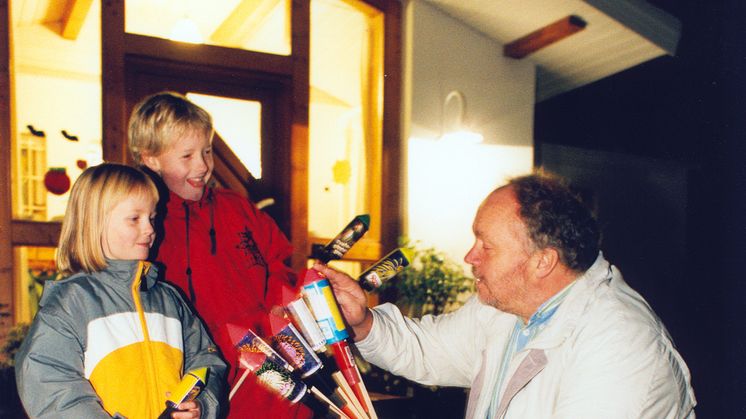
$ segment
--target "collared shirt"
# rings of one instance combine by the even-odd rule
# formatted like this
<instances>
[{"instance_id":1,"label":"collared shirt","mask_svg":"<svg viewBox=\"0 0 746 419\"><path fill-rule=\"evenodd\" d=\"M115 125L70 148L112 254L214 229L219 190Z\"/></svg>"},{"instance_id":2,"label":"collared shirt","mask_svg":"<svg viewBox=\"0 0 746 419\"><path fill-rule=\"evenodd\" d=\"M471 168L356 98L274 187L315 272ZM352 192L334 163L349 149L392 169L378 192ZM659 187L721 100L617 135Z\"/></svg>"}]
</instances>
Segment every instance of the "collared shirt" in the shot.
<instances>
[{"instance_id":1,"label":"collared shirt","mask_svg":"<svg viewBox=\"0 0 746 419\"><path fill-rule=\"evenodd\" d=\"M543 303L529 319L528 324L524 323L523 319L518 316L513 330L506 346L501 365L496 376L492 378L494 383L493 390L493 397L487 415L487 419L493 418L498 409L502 392L504 386L508 368L514 356L545 329L548 323L569 293L576 281L573 281L562 290Z\"/></svg>"}]
</instances>

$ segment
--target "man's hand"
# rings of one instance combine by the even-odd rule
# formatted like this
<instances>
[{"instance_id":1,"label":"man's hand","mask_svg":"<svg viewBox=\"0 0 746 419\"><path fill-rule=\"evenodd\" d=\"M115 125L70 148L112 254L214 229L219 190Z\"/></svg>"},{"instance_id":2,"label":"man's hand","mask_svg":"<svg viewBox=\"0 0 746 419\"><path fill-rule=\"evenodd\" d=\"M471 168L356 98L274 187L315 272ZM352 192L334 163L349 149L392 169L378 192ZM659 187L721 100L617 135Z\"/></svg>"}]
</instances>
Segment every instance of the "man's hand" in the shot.
<instances>
[{"instance_id":1,"label":"man's hand","mask_svg":"<svg viewBox=\"0 0 746 419\"><path fill-rule=\"evenodd\" d=\"M371 330L373 322L373 316L367 306L367 295L355 280L346 274L335 270L323 264L317 263L312 267L329 279L334 293L346 322L353 330L353 337L356 342L365 338Z\"/></svg>"},{"instance_id":2,"label":"man's hand","mask_svg":"<svg viewBox=\"0 0 746 419\"><path fill-rule=\"evenodd\" d=\"M201 416L201 409L200 404L196 401L189 401L181 403L177 407L177 411L171 414L173 419L199 419Z\"/></svg>"}]
</instances>

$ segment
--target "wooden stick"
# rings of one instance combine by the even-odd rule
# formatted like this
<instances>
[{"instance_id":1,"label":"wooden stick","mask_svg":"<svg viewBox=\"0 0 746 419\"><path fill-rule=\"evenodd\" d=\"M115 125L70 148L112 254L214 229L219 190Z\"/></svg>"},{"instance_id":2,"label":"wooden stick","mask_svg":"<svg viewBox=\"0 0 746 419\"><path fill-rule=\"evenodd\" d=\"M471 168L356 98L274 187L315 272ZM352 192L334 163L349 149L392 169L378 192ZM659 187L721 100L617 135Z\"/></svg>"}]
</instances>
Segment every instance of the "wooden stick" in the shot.
<instances>
[{"instance_id":1,"label":"wooden stick","mask_svg":"<svg viewBox=\"0 0 746 419\"><path fill-rule=\"evenodd\" d=\"M235 394L239 388L243 383L247 377L251 372L249 369L245 369L243 374L241 376L236 384L231 390L229 394L229 402Z\"/></svg>"},{"instance_id":2,"label":"wooden stick","mask_svg":"<svg viewBox=\"0 0 746 419\"><path fill-rule=\"evenodd\" d=\"M361 378L359 385L361 386L363 397L364 395L366 406L367 404L368 410L368 414L370 418L371 419L378 419L378 417L373 406L368 392L362 379Z\"/></svg>"},{"instance_id":3,"label":"wooden stick","mask_svg":"<svg viewBox=\"0 0 746 419\"><path fill-rule=\"evenodd\" d=\"M341 372L337 371L331 374L332 377L337 384L342 395L345 396L345 399L354 406L354 410L357 410L361 418L366 418L368 417L363 407L358 400L355 394L345 378Z\"/></svg>"},{"instance_id":4,"label":"wooden stick","mask_svg":"<svg viewBox=\"0 0 746 419\"><path fill-rule=\"evenodd\" d=\"M313 395L323 402L328 404L331 411L339 415L341 419L351 419L320 391L315 387L311 386L310 390Z\"/></svg>"}]
</instances>

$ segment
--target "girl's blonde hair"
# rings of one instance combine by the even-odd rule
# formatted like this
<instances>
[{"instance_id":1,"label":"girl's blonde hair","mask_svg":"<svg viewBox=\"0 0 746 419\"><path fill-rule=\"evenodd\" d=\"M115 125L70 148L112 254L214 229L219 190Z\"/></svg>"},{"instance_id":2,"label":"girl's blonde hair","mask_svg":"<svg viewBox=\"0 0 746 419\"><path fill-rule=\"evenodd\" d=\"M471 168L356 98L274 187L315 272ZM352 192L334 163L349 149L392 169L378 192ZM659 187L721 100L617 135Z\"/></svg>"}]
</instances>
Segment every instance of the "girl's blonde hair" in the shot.
<instances>
[{"instance_id":1,"label":"girl's blonde hair","mask_svg":"<svg viewBox=\"0 0 746 419\"><path fill-rule=\"evenodd\" d=\"M143 152L153 156L158 156L169 148L187 131L196 130L211 140L214 132L212 119L209 113L179 93L165 91L144 98L134 107L129 121L128 136L128 146L135 163L142 164Z\"/></svg>"},{"instance_id":2,"label":"girl's blonde hair","mask_svg":"<svg viewBox=\"0 0 746 419\"><path fill-rule=\"evenodd\" d=\"M65 276L82 271L90 273L104 269L107 265L104 255L103 238L109 215L114 207L128 197L135 195L157 202L159 195L156 187L152 180L141 170L125 165L110 163L103 164L86 169L73 185L62 225L61 234L57 254L57 268Z\"/></svg>"}]
</instances>

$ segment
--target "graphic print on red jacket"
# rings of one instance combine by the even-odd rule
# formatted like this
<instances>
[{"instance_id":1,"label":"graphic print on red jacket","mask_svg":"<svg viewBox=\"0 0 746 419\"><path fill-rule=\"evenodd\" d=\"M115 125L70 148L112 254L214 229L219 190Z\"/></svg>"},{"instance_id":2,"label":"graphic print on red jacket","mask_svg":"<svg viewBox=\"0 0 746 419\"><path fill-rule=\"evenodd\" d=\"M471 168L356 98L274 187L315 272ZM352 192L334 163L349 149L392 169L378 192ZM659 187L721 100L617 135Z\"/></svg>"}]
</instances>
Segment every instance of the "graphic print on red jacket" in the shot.
<instances>
[{"instance_id":1,"label":"graphic print on red jacket","mask_svg":"<svg viewBox=\"0 0 746 419\"><path fill-rule=\"evenodd\" d=\"M243 197L231 191L222 189L207 189L199 201L185 201L174 193L170 194L163 223L163 239L159 246L157 259L165 265L167 279L181 289L192 302L198 314L203 320L230 366L227 383L232 386L238 376L236 353L225 326L230 322L251 328L262 336L269 332L268 312L274 305L281 305L282 285L296 286L293 272L284 264L293 251L291 245L272 219ZM292 406L272 394L255 381L248 381L231 401L229 417L266 417L267 409L271 409L274 417L310 417L310 411L301 405Z\"/></svg>"}]
</instances>

